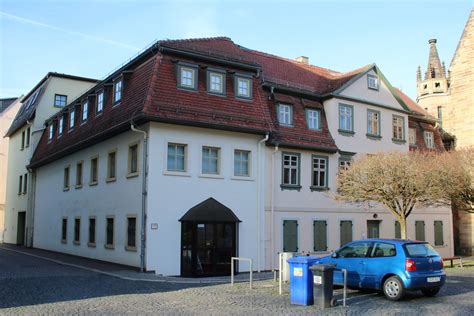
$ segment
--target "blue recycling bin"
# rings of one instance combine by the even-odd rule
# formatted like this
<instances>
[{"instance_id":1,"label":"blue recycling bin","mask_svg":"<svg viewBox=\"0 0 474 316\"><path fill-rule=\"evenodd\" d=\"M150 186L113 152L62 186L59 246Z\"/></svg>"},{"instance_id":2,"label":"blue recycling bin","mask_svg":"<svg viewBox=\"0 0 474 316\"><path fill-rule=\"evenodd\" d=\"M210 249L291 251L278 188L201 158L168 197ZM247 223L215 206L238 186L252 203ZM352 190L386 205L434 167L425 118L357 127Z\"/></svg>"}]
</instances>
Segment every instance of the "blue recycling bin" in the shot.
<instances>
[{"instance_id":1,"label":"blue recycling bin","mask_svg":"<svg viewBox=\"0 0 474 316\"><path fill-rule=\"evenodd\" d=\"M314 305L313 288L313 275L309 268L312 265L317 261L318 257L304 256L289 258L288 261L290 268L290 303L296 305Z\"/></svg>"}]
</instances>

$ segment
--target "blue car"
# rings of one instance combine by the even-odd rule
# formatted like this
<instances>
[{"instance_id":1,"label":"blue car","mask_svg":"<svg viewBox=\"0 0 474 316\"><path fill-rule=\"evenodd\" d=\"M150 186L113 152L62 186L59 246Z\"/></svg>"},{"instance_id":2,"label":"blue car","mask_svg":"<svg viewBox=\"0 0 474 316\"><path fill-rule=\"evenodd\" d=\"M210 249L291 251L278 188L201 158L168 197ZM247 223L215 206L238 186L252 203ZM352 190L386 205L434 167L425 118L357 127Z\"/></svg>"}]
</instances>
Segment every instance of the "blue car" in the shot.
<instances>
[{"instance_id":1,"label":"blue car","mask_svg":"<svg viewBox=\"0 0 474 316\"><path fill-rule=\"evenodd\" d=\"M334 277L334 284L343 286L343 275L341 269L347 269L348 273L347 280L347 286L353 288L382 290L388 300L400 300L407 291L421 290L425 296L435 296L444 284L446 277L442 259L429 243L417 241L392 239L368 239L350 242L330 255L325 257L319 258L316 264L331 264L335 266Z\"/></svg>"}]
</instances>

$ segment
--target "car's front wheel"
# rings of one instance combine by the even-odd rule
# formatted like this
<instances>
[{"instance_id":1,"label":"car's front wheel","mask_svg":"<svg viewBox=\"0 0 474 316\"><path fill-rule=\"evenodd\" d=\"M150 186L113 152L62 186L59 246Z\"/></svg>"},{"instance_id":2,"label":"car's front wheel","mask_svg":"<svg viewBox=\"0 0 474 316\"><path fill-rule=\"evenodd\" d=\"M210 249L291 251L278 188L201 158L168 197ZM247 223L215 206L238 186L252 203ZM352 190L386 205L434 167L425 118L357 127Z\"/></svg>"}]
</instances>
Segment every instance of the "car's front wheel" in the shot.
<instances>
[{"instance_id":1,"label":"car's front wheel","mask_svg":"<svg viewBox=\"0 0 474 316\"><path fill-rule=\"evenodd\" d=\"M436 295L437 295L440 290L440 288L432 288L428 289L423 289L421 290L424 295L428 297L432 297Z\"/></svg>"},{"instance_id":2,"label":"car's front wheel","mask_svg":"<svg viewBox=\"0 0 474 316\"><path fill-rule=\"evenodd\" d=\"M383 289L384 294L387 299L394 301L400 300L403 296L405 291L404 288L402 281L397 276L393 276L391 277L390 277L384 282Z\"/></svg>"}]
</instances>

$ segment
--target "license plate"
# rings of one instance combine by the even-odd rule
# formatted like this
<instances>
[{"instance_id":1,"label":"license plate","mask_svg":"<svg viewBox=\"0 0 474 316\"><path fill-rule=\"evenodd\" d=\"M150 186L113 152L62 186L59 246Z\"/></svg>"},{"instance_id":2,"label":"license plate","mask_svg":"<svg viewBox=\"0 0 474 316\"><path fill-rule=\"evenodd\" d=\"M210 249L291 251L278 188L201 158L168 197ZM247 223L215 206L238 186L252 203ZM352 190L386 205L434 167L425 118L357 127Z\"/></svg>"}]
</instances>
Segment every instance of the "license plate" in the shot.
<instances>
[{"instance_id":1,"label":"license plate","mask_svg":"<svg viewBox=\"0 0 474 316\"><path fill-rule=\"evenodd\" d=\"M433 283L438 282L440 281L440 277L428 277L427 280L428 283Z\"/></svg>"}]
</instances>

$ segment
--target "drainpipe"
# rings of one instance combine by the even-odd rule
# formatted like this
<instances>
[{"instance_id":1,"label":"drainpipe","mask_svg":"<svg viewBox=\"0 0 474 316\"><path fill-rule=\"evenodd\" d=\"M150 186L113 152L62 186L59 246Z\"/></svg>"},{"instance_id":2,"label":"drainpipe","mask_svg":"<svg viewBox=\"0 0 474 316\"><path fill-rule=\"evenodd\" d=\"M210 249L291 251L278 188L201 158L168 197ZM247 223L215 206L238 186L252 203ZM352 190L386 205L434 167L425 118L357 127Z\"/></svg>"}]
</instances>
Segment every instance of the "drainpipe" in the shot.
<instances>
[{"instance_id":1,"label":"drainpipe","mask_svg":"<svg viewBox=\"0 0 474 316\"><path fill-rule=\"evenodd\" d=\"M146 267L145 268L145 264L146 230L146 215L147 185L148 163L148 135L145 131L135 128L134 124L135 123L131 122L131 131L136 132L143 134L143 152L142 175L142 199L141 222L141 230L140 237L141 235L140 258L140 272L144 272Z\"/></svg>"},{"instance_id":2,"label":"drainpipe","mask_svg":"<svg viewBox=\"0 0 474 316\"><path fill-rule=\"evenodd\" d=\"M257 206L256 210L257 230L257 271L261 273L261 262L260 264L261 258L261 231L260 227L261 205L261 192L262 188L260 176L261 160L260 156L261 148L261 144L265 142L270 138L268 132L263 139L258 142L257 151Z\"/></svg>"},{"instance_id":3,"label":"drainpipe","mask_svg":"<svg viewBox=\"0 0 474 316\"><path fill-rule=\"evenodd\" d=\"M274 253L275 249L274 240L274 158L275 154L279 151L278 146L279 145L275 146L274 151L272 154L271 161L271 183L270 187L271 193L271 235L270 237L271 241L271 257L272 269L273 271L275 266Z\"/></svg>"}]
</instances>

